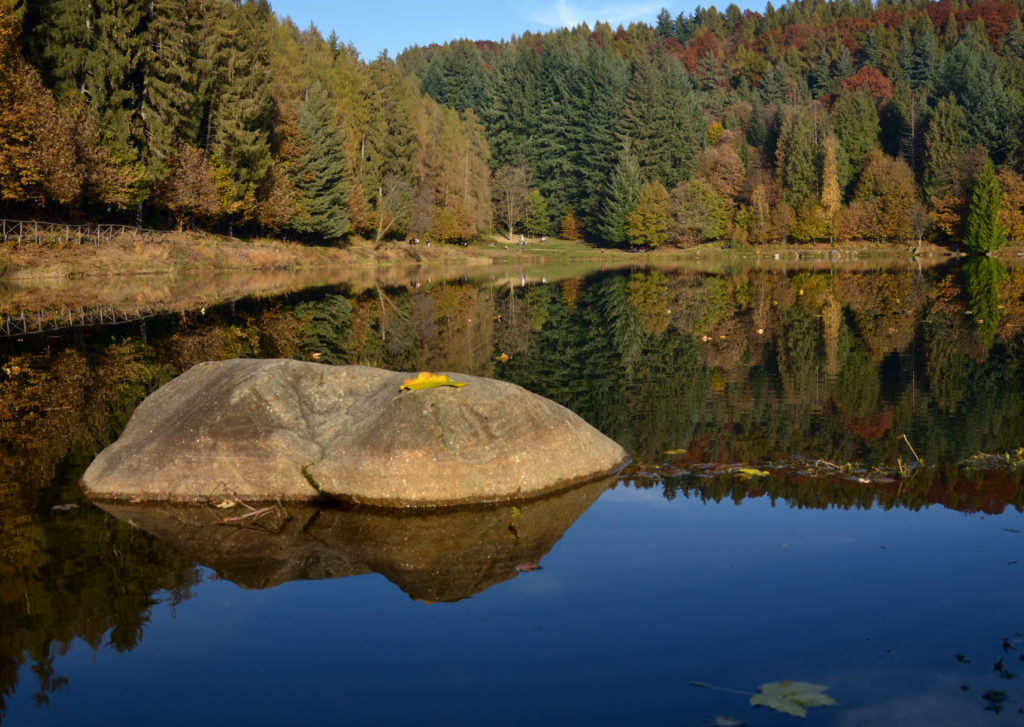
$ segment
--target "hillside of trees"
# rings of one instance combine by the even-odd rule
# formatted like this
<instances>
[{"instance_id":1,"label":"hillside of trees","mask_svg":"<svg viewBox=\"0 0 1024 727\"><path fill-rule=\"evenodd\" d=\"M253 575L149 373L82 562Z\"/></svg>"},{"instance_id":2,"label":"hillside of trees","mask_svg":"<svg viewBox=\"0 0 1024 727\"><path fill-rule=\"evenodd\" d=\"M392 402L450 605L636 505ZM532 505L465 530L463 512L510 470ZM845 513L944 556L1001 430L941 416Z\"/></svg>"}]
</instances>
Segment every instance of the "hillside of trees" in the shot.
<instances>
[{"instance_id":1,"label":"hillside of trees","mask_svg":"<svg viewBox=\"0 0 1024 727\"><path fill-rule=\"evenodd\" d=\"M653 24L579 26L500 42L459 40L364 62L353 47L276 17L265 0L90 0L0 0L0 211L5 216L116 217L148 224L276 234L316 242L413 236L462 242L484 231L584 238L601 244L647 246L723 241L753 244L843 240L917 241L927 237L985 251L1024 237L1024 36L1021 0L865 2L803 0L758 12L698 8L690 14L661 11Z\"/></svg>"}]
</instances>

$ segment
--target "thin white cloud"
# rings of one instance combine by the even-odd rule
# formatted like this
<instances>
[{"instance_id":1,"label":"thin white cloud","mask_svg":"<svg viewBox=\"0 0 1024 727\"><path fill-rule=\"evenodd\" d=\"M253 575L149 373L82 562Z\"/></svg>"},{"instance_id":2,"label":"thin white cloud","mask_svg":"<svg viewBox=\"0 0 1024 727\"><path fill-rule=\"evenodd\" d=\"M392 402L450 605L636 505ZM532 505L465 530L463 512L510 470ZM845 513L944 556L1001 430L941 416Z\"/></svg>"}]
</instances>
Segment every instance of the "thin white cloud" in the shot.
<instances>
[{"instance_id":1,"label":"thin white cloud","mask_svg":"<svg viewBox=\"0 0 1024 727\"><path fill-rule=\"evenodd\" d=\"M549 28L566 27L573 27L583 23L592 24L596 21L607 22L613 27L624 25L634 21L651 21L664 4L663 2L641 2L582 7L571 3L566 0L559 0L553 4L547 4L530 12L530 20Z\"/></svg>"}]
</instances>

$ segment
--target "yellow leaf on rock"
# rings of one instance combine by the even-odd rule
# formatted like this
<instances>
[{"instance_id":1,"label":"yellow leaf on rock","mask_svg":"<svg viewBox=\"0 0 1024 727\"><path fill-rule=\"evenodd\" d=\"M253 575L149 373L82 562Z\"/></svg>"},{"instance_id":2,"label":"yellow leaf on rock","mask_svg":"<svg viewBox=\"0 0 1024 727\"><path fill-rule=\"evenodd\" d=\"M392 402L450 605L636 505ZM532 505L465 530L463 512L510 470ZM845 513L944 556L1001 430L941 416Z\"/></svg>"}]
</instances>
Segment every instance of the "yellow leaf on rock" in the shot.
<instances>
[{"instance_id":1,"label":"yellow leaf on rock","mask_svg":"<svg viewBox=\"0 0 1024 727\"><path fill-rule=\"evenodd\" d=\"M451 379L446 374L436 374L428 372L420 372L416 377L410 378L405 380L399 390L416 390L432 388L442 386L461 387L467 384L464 382L458 382Z\"/></svg>"}]
</instances>

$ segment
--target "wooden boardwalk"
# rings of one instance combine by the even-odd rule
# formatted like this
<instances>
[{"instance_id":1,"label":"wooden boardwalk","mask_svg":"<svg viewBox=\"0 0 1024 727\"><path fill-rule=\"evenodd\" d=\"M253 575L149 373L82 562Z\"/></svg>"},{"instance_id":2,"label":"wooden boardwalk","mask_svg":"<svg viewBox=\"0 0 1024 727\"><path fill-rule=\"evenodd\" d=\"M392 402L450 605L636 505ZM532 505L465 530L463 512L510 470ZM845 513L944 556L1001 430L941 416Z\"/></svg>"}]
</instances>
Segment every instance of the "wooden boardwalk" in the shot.
<instances>
[{"instance_id":1,"label":"wooden boardwalk","mask_svg":"<svg viewBox=\"0 0 1024 727\"><path fill-rule=\"evenodd\" d=\"M152 230L125 225L97 224L67 224L35 221L0 219L0 241L7 242L12 240L19 244L27 243L90 244L108 243L121 236L126 235L136 238L146 239L159 234Z\"/></svg>"},{"instance_id":2,"label":"wooden boardwalk","mask_svg":"<svg viewBox=\"0 0 1024 727\"><path fill-rule=\"evenodd\" d=\"M169 311L158 311L147 307L129 311L118 310L112 307L100 307L30 311L21 311L14 315L0 314L0 337L7 337L36 334L76 327L121 324L145 319Z\"/></svg>"}]
</instances>

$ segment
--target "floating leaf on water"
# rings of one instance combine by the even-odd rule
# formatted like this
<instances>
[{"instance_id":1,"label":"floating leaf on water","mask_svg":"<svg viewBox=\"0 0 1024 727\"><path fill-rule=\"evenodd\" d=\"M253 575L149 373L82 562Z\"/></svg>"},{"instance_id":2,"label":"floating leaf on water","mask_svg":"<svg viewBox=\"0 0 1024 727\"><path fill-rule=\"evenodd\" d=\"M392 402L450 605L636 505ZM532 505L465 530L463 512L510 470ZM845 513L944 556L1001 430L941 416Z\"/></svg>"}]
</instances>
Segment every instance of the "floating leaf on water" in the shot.
<instances>
[{"instance_id":1,"label":"floating leaf on water","mask_svg":"<svg viewBox=\"0 0 1024 727\"><path fill-rule=\"evenodd\" d=\"M669 455L677 455L684 454L688 451L685 449L670 449L664 451L664 454Z\"/></svg>"},{"instance_id":2,"label":"floating leaf on water","mask_svg":"<svg viewBox=\"0 0 1024 727\"><path fill-rule=\"evenodd\" d=\"M229 500L224 500L215 504L214 507L221 509L226 509L234 507L237 504L233 501Z\"/></svg>"},{"instance_id":3,"label":"floating leaf on water","mask_svg":"<svg viewBox=\"0 0 1024 727\"><path fill-rule=\"evenodd\" d=\"M806 707L829 706L837 703L831 696L823 693L829 686L789 680L778 682L766 683L759 686L760 694L750 697L750 703L755 706L764 706L793 716L806 717Z\"/></svg>"},{"instance_id":4,"label":"floating leaf on water","mask_svg":"<svg viewBox=\"0 0 1024 727\"><path fill-rule=\"evenodd\" d=\"M70 511L74 509L78 508L78 505L73 503L66 504L60 504L52 506L51 511Z\"/></svg>"},{"instance_id":5,"label":"floating leaf on water","mask_svg":"<svg viewBox=\"0 0 1024 727\"><path fill-rule=\"evenodd\" d=\"M735 470L742 478L759 477L763 477L771 475L768 471L747 467L740 467Z\"/></svg>"},{"instance_id":6,"label":"floating leaf on water","mask_svg":"<svg viewBox=\"0 0 1024 727\"><path fill-rule=\"evenodd\" d=\"M420 372L416 377L410 378L405 380L399 390L419 390L443 386L460 387L465 386L466 382L458 382L451 379L445 374L436 374L428 372Z\"/></svg>"}]
</instances>

